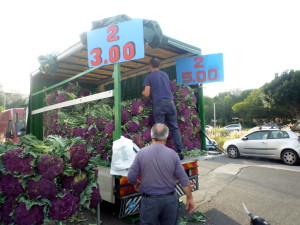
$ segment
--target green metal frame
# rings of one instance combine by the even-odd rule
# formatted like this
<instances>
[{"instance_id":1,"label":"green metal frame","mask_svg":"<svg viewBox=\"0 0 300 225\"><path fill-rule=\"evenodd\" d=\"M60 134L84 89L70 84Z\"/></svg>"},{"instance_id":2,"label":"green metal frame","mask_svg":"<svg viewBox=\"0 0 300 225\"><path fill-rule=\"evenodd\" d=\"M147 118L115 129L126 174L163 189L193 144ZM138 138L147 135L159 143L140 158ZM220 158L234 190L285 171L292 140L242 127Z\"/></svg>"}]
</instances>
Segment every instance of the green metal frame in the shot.
<instances>
[{"instance_id":1,"label":"green metal frame","mask_svg":"<svg viewBox=\"0 0 300 225\"><path fill-rule=\"evenodd\" d=\"M121 136L121 75L120 64L118 63L116 64L114 64L114 70L113 74L114 82L114 107L115 125L115 129L113 133L113 139L114 141L119 139Z\"/></svg>"}]
</instances>

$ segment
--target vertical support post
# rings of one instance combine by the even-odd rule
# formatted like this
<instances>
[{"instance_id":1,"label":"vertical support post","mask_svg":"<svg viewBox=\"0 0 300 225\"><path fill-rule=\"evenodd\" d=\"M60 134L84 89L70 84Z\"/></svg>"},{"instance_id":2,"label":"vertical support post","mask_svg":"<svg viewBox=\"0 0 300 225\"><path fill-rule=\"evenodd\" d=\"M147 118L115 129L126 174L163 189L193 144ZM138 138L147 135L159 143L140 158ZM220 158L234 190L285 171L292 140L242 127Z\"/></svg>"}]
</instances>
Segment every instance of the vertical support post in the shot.
<instances>
[{"instance_id":1,"label":"vertical support post","mask_svg":"<svg viewBox=\"0 0 300 225\"><path fill-rule=\"evenodd\" d=\"M113 133L113 139L114 141L120 138L121 136L121 75L120 64L118 63L116 64L114 64L114 70L113 74L114 82L114 109L115 125L115 129Z\"/></svg>"},{"instance_id":2,"label":"vertical support post","mask_svg":"<svg viewBox=\"0 0 300 225\"><path fill-rule=\"evenodd\" d=\"M203 134L205 131L205 125L206 127L205 120L204 103L203 88L202 84L199 84L198 87L198 111L200 118L201 130L202 128ZM201 146L202 150L205 150L206 148L206 139L204 135L201 135Z\"/></svg>"}]
</instances>

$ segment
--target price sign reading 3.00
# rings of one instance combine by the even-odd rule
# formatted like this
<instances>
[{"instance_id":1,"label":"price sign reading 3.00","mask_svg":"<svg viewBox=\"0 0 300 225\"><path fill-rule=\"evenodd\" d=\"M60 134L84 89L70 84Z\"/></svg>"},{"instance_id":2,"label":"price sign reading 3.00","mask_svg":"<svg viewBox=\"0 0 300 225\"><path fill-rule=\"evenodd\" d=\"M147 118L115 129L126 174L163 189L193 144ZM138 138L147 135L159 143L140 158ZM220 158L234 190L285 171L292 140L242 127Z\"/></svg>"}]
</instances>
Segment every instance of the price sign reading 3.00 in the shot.
<instances>
[{"instance_id":1,"label":"price sign reading 3.00","mask_svg":"<svg viewBox=\"0 0 300 225\"><path fill-rule=\"evenodd\" d=\"M204 83L219 82L224 81L223 60L223 53L218 54L204 55L200 55L184 58L180 58L176 60L176 66L177 82L181 84L194 85L200 83Z\"/></svg>"},{"instance_id":2,"label":"price sign reading 3.00","mask_svg":"<svg viewBox=\"0 0 300 225\"><path fill-rule=\"evenodd\" d=\"M88 45L88 57L89 67L93 67L117 63L137 59L144 57L144 46L143 29L143 25L142 20L136 19L114 25L112 25L99 29L90 31L87 35Z\"/></svg>"}]
</instances>

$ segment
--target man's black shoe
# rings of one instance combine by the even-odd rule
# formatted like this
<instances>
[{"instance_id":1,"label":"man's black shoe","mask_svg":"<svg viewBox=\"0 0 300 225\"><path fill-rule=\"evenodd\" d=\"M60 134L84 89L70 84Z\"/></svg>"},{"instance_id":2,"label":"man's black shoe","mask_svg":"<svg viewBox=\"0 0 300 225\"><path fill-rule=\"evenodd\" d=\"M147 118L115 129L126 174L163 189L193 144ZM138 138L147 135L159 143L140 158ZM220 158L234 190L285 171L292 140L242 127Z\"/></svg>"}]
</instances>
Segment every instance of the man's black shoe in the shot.
<instances>
[{"instance_id":1,"label":"man's black shoe","mask_svg":"<svg viewBox=\"0 0 300 225\"><path fill-rule=\"evenodd\" d=\"M178 154L178 155L181 161L182 160L184 159L184 154L181 152L179 153Z\"/></svg>"}]
</instances>

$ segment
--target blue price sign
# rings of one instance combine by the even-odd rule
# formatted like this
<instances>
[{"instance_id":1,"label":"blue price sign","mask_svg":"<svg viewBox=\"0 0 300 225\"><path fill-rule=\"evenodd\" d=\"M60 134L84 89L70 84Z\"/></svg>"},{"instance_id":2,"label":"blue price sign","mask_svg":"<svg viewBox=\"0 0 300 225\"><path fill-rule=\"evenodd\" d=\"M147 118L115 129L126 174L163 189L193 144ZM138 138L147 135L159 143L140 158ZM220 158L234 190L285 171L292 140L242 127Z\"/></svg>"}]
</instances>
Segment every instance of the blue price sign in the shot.
<instances>
[{"instance_id":1,"label":"blue price sign","mask_svg":"<svg viewBox=\"0 0 300 225\"><path fill-rule=\"evenodd\" d=\"M217 54L204 55L200 55L184 58L176 59L176 66L177 82L180 84L193 85L201 83L221 82L224 81L223 58L222 52Z\"/></svg>"},{"instance_id":2,"label":"blue price sign","mask_svg":"<svg viewBox=\"0 0 300 225\"><path fill-rule=\"evenodd\" d=\"M103 28L90 31L87 33L88 51L88 59L89 67L93 67L117 63L141 58L144 58L144 48L143 25L143 21L140 19L136 19L124 22L115 25L111 25Z\"/></svg>"}]
</instances>

